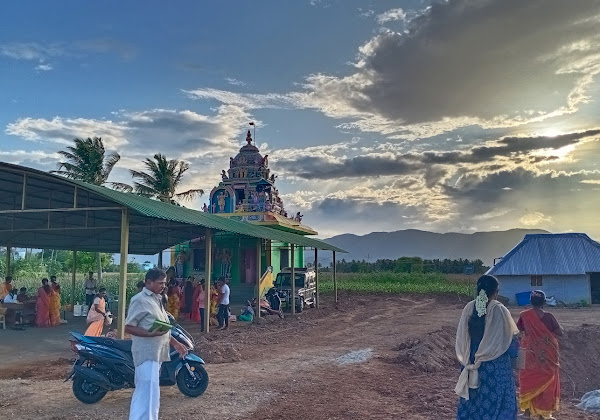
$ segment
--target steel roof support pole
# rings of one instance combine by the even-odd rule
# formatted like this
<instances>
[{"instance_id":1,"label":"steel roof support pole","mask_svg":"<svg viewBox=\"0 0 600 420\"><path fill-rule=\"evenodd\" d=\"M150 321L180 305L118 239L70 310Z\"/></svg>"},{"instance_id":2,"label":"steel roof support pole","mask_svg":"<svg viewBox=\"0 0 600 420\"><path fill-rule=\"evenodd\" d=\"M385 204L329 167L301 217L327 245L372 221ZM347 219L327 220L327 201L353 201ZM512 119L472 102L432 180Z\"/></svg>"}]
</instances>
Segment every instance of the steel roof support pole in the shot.
<instances>
[{"instance_id":1,"label":"steel roof support pole","mask_svg":"<svg viewBox=\"0 0 600 420\"><path fill-rule=\"evenodd\" d=\"M205 301L204 308L204 317L203 321L204 327L204 332L208 335L210 327L211 309L211 294L212 284L211 280L212 276L212 238L213 234L212 230L207 228L205 235L205 293L204 297Z\"/></svg>"},{"instance_id":2,"label":"steel roof support pole","mask_svg":"<svg viewBox=\"0 0 600 420\"><path fill-rule=\"evenodd\" d=\"M7 246L6 265L5 276L10 276L11 274L11 260L12 248L11 246Z\"/></svg>"},{"instance_id":3,"label":"steel roof support pole","mask_svg":"<svg viewBox=\"0 0 600 420\"><path fill-rule=\"evenodd\" d=\"M335 301L337 304L338 300L338 288L337 284L336 267L336 253L335 251L331 251L333 252L333 277L334 295Z\"/></svg>"},{"instance_id":4,"label":"steel roof support pole","mask_svg":"<svg viewBox=\"0 0 600 420\"><path fill-rule=\"evenodd\" d=\"M71 293L71 305L74 311L75 299L76 278L77 256L77 250L73 250L73 256L72 254L73 259L72 264L72 279L71 284L72 288Z\"/></svg>"},{"instance_id":5,"label":"steel roof support pole","mask_svg":"<svg viewBox=\"0 0 600 420\"><path fill-rule=\"evenodd\" d=\"M128 256L129 234L129 212L127 208L122 209L121 222L121 238L120 261L120 281L119 290L118 313L118 317L117 324L118 330L117 334L119 339L124 339L125 329L125 322L126 302L127 298L126 294L127 286L127 268Z\"/></svg>"},{"instance_id":6,"label":"steel roof support pole","mask_svg":"<svg viewBox=\"0 0 600 420\"><path fill-rule=\"evenodd\" d=\"M316 287L315 294L315 305L316 309L319 309L320 302L319 289L319 283L318 262L318 250L316 247L315 250L314 264L315 276L315 289Z\"/></svg>"},{"instance_id":7,"label":"steel roof support pole","mask_svg":"<svg viewBox=\"0 0 600 420\"><path fill-rule=\"evenodd\" d=\"M256 287L256 300L257 304L255 316L256 320L260 318L260 311L261 289L261 277L262 273L261 262L261 253L262 241L259 237L257 240L256 253L257 280Z\"/></svg>"},{"instance_id":8,"label":"steel roof support pole","mask_svg":"<svg viewBox=\"0 0 600 420\"><path fill-rule=\"evenodd\" d=\"M295 246L292 242L292 244L290 244L291 254L291 309L292 315L296 315L295 296Z\"/></svg>"}]
</instances>

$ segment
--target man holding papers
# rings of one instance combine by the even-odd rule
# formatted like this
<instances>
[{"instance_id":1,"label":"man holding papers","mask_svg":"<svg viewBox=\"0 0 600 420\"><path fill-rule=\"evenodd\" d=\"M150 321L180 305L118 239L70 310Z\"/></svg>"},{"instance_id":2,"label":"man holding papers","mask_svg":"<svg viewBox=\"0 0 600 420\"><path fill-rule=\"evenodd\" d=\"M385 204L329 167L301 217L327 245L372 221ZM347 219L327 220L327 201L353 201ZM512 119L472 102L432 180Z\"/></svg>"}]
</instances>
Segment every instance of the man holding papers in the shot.
<instances>
[{"instance_id":1,"label":"man holding papers","mask_svg":"<svg viewBox=\"0 0 600 420\"><path fill-rule=\"evenodd\" d=\"M171 345L183 358L187 353L187 348L171 337L167 313L162 302L161 294L166 286L166 275L164 271L157 269L151 269L145 275L145 286L142 291L133 297L131 301L126 321L125 331L132 336L132 354L135 367L135 389L132 399L129 420L158 420L160 401L159 376L161 363L170 360L169 352Z\"/></svg>"}]
</instances>

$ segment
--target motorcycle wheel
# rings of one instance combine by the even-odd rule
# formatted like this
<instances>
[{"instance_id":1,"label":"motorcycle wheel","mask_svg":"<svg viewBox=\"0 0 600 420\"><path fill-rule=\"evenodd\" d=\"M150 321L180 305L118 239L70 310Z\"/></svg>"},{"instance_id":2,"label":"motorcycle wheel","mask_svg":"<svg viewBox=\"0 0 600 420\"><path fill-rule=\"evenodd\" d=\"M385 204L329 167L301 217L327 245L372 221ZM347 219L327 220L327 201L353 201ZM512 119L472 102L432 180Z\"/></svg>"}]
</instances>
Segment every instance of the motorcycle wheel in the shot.
<instances>
[{"instance_id":1,"label":"motorcycle wheel","mask_svg":"<svg viewBox=\"0 0 600 420\"><path fill-rule=\"evenodd\" d=\"M103 399L106 394L107 394L107 390L104 389L87 381L87 380L81 377L76 375L73 380L73 385L72 387L74 395L80 402L87 404L93 404L98 402Z\"/></svg>"},{"instance_id":2,"label":"motorcycle wheel","mask_svg":"<svg viewBox=\"0 0 600 420\"><path fill-rule=\"evenodd\" d=\"M195 377L192 377L185 366L181 368L176 377L178 389L186 396L194 398L198 397L204 393L208 386L209 378L207 373L202 364L196 363L188 363L194 370Z\"/></svg>"}]
</instances>

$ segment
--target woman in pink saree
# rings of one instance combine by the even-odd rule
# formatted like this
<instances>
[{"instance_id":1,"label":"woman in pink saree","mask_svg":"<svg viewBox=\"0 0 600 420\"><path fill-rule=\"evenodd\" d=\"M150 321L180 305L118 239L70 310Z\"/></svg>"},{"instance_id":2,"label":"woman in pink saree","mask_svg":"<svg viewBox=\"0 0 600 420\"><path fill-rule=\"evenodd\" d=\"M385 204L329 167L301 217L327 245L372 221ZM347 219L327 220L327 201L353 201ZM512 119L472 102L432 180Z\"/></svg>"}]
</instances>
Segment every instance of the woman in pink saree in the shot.
<instances>
[{"instance_id":1,"label":"woman in pink saree","mask_svg":"<svg viewBox=\"0 0 600 420\"><path fill-rule=\"evenodd\" d=\"M38 290L36 302L36 327L51 327L50 316L50 311L51 297L53 293L52 288L48 284L49 280L45 277L42 281L42 286Z\"/></svg>"}]
</instances>

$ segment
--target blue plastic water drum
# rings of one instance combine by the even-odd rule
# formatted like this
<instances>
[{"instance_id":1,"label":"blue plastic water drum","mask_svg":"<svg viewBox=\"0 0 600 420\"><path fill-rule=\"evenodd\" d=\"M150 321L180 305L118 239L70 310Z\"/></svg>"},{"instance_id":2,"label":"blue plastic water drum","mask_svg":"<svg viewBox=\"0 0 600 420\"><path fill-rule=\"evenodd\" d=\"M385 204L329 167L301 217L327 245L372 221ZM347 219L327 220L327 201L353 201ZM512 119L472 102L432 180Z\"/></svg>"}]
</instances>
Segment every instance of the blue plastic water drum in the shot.
<instances>
[{"instance_id":1,"label":"blue plastic water drum","mask_svg":"<svg viewBox=\"0 0 600 420\"><path fill-rule=\"evenodd\" d=\"M530 298L531 292L528 291L526 292L515 293L517 304L520 306L524 306L530 304Z\"/></svg>"}]
</instances>

